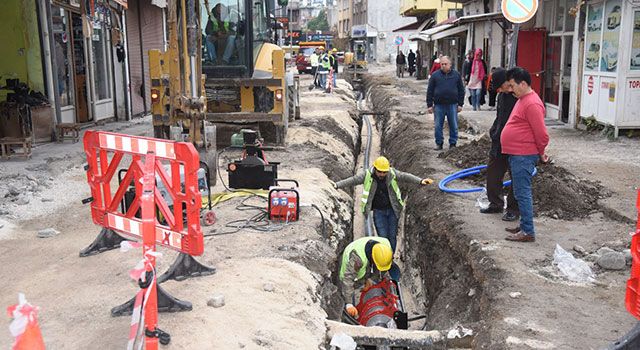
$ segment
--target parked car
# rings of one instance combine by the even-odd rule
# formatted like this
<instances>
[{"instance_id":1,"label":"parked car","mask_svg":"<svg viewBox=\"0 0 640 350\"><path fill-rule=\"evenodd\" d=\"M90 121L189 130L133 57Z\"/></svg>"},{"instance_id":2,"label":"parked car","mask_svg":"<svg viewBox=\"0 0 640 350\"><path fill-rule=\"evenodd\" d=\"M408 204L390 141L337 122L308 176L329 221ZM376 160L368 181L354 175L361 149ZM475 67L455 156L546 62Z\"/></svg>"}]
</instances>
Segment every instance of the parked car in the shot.
<instances>
[{"instance_id":1,"label":"parked car","mask_svg":"<svg viewBox=\"0 0 640 350\"><path fill-rule=\"evenodd\" d=\"M611 30L614 29L620 25L621 19L621 7L619 6L614 6L612 10L607 19L607 28Z\"/></svg>"},{"instance_id":2,"label":"parked car","mask_svg":"<svg viewBox=\"0 0 640 350\"><path fill-rule=\"evenodd\" d=\"M314 52L315 48L311 47L300 47L298 53L296 60L296 67L299 73L300 74L307 73L311 73L311 68L310 55Z\"/></svg>"},{"instance_id":3,"label":"parked car","mask_svg":"<svg viewBox=\"0 0 640 350\"><path fill-rule=\"evenodd\" d=\"M598 64L599 53L600 49L600 45L597 43L592 43L589 48L586 55L586 66L587 68L592 70L597 68Z\"/></svg>"}]
</instances>

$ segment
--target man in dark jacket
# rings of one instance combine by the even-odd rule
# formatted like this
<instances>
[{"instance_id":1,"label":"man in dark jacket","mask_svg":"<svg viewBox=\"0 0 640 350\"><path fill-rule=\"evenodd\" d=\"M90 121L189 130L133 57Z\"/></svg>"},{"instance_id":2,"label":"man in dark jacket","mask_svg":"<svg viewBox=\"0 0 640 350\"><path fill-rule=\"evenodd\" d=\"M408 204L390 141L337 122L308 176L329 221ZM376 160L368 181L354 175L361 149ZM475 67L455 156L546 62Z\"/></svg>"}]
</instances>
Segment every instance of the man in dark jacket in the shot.
<instances>
[{"instance_id":1,"label":"man in dark jacket","mask_svg":"<svg viewBox=\"0 0 640 350\"><path fill-rule=\"evenodd\" d=\"M464 103L465 90L460 74L451 68L451 59L447 56L442 56L440 60L441 68L432 74L428 84L426 101L428 109L428 113L434 113L436 150L442 150L444 141L443 136L443 126L446 115L449 127L449 144L451 148L456 146L458 136L457 113L461 111Z\"/></svg>"},{"instance_id":2,"label":"man in dark jacket","mask_svg":"<svg viewBox=\"0 0 640 350\"><path fill-rule=\"evenodd\" d=\"M404 77L404 75L406 64L406 58L403 53L404 52L400 51L396 58L397 71L396 73L397 77Z\"/></svg>"},{"instance_id":3,"label":"man in dark jacket","mask_svg":"<svg viewBox=\"0 0 640 350\"><path fill-rule=\"evenodd\" d=\"M472 66L473 60L473 52L474 51L470 50L467 53L466 58L462 66L461 75L462 73L463 81L465 86L469 83Z\"/></svg>"},{"instance_id":4,"label":"man in dark jacket","mask_svg":"<svg viewBox=\"0 0 640 350\"><path fill-rule=\"evenodd\" d=\"M500 140L501 134L518 99L513 94L512 87L506 79L506 70L498 67L492 75L492 83L489 89L498 93L497 100L497 109L496 118L489 132L492 142L487 169L487 176L486 183L487 195L490 203L489 207L480 210L481 213L502 213L504 208L503 191L503 182L505 173L509 170L509 165L508 156L501 153L501 145ZM518 205L513 192L513 186L509 186L507 198L507 209L502 219L505 221L515 221L519 215Z\"/></svg>"},{"instance_id":5,"label":"man in dark jacket","mask_svg":"<svg viewBox=\"0 0 640 350\"><path fill-rule=\"evenodd\" d=\"M408 71L411 77L412 76L415 71L416 59L416 54L410 49L407 57L408 61Z\"/></svg>"}]
</instances>

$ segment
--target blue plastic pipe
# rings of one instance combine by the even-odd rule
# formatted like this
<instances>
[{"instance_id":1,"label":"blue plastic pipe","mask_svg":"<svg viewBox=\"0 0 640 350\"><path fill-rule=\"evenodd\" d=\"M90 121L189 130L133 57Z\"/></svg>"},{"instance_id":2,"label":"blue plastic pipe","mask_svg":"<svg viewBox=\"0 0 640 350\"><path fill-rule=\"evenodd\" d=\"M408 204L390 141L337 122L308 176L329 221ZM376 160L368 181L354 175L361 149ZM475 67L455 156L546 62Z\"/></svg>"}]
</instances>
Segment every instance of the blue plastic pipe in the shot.
<instances>
[{"instance_id":1,"label":"blue plastic pipe","mask_svg":"<svg viewBox=\"0 0 640 350\"><path fill-rule=\"evenodd\" d=\"M448 176L439 182L439 189L444 192L449 193L467 193L480 192L485 191L485 187L465 188L466 189L448 188L447 186L449 183L462 178L468 177L474 175L479 174L481 170L486 168L486 165L480 165L478 166L462 170ZM511 180L503 182L503 186L511 186ZM533 176L537 175L537 168L534 168Z\"/></svg>"}]
</instances>

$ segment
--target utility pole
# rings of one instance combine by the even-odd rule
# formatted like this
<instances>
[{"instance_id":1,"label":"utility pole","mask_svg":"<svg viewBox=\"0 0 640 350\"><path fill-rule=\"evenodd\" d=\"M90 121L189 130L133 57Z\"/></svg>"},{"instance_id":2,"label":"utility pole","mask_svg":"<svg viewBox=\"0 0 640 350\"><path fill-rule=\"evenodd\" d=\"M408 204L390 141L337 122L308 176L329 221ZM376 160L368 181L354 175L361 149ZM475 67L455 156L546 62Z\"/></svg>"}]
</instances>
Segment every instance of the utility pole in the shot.
<instances>
[{"instance_id":1,"label":"utility pole","mask_svg":"<svg viewBox=\"0 0 640 350\"><path fill-rule=\"evenodd\" d=\"M513 25L513 31L511 39L511 47L508 64L508 68L512 68L516 66L517 48L518 38L520 26L521 25L517 23Z\"/></svg>"}]
</instances>

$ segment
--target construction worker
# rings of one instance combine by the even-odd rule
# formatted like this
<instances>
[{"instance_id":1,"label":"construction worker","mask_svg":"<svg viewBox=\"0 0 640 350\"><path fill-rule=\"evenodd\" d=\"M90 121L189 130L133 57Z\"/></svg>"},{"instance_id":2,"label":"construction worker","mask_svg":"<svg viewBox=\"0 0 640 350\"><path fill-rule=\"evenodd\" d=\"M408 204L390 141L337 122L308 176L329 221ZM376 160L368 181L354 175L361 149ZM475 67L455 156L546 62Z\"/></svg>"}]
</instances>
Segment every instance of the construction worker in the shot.
<instances>
[{"instance_id":1,"label":"construction worker","mask_svg":"<svg viewBox=\"0 0 640 350\"><path fill-rule=\"evenodd\" d=\"M316 87L320 87L319 83L318 82L317 71L319 63L319 56L320 58L319 52L319 48L316 48L310 56L310 60L311 68L312 69L311 73L314 77L314 86Z\"/></svg>"},{"instance_id":2,"label":"construction worker","mask_svg":"<svg viewBox=\"0 0 640 350\"><path fill-rule=\"evenodd\" d=\"M215 64L229 64L235 48L235 40L236 36L235 29L236 24L231 19L226 6L221 3L217 3L211 10L205 29L206 38L205 45L208 55L209 60ZM217 48L223 48L222 57L218 57L218 52Z\"/></svg>"},{"instance_id":3,"label":"construction worker","mask_svg":"<svg viewBox=\"0 0 640 350\"><path fill-rule=\"evenodd\" d=\"M320 47L320 53L321 51L318 69L318 75L320 87L326 91L327 87L326 82L327 84L327 77L331 68L329 56L324 50L324 47Z\"/></svg>"},{"instance_id":4,"label":"construction worker","mask_svg":"<svg viewBox=\"0 0 640 350\"><path fill-rule=\"evenodd\" d=\"M388 239L391 245L392 250L395 252L397 241L397 235L398 219L405 204L398 185L398 182L412 183L426 185L433 183L433 180L429 178L422 179L409 173L402 172L391 167L389 161L386 157L381 156L376 159L371 168L361 172L355 176L345 179L334 184L335 189L362 184L364 184L361 202L361 207L362 213L366 215L371 210L373 210L374 225L378 236L383 237Z\"/></svg>"},{"instance_id":5,"label":"construction worker","mask_svg":"<svg viewBox=\"0 0 640 350\"><path fill-rule=\"evenodd\" d=\"M345 249L342 255L339 276L342 286L342 292L346 302L354 302L354 292L363 288L367 289L377 281L381 280L386 272L391 270L394 265L394 274L398 267L393 262L393 253L388 239L380 237L362 237L351 242ZM346 310L353 316L357 316L351 313L355 308ZM391 278L399 279L399 276L392 276Z\"/></svg>"},{"instance_id":6,"label":"construction worker","mask_svg":"<svg viewBox=\"0 0 640 350\"><path fill-rule=\"evenodd\" d=\"M333 75L333 87L335 88L337 84L338 66L338 61L337 52L338 52L336 48L333 48L331 52L330 61L333 72L332 77Z\"/></svg>"}]
</instances>

